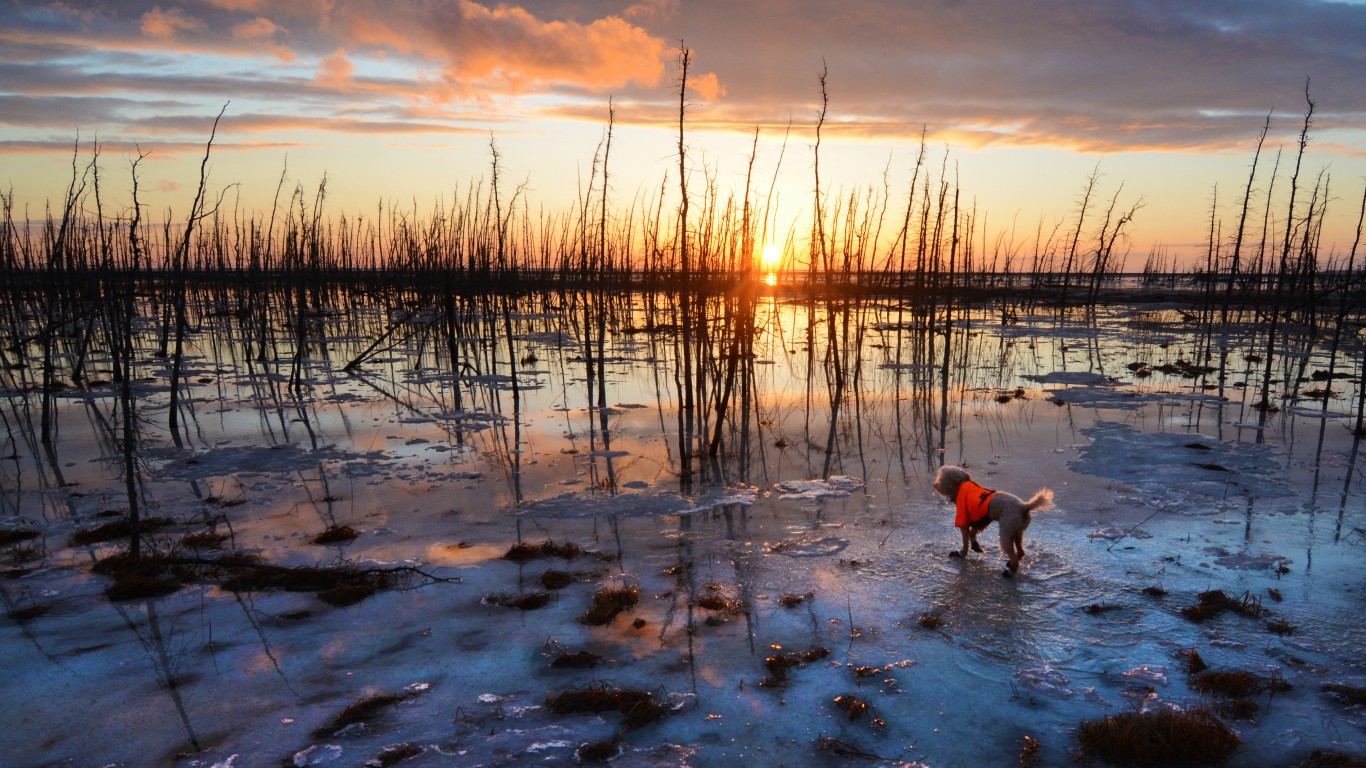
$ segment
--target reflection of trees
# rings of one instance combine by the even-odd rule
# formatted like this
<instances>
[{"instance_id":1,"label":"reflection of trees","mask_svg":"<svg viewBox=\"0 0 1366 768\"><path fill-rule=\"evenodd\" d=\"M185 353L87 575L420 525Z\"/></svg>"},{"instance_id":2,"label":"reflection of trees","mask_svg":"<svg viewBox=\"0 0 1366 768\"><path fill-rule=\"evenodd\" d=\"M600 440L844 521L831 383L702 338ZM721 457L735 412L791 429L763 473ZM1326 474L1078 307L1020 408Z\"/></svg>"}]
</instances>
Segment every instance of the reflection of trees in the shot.
<instances>
[{"instance_id":1,"label":"reflection of trees","mask_svg":"<svg viewBox=\"0 0 1366 768\"><path fill-rule=\"evenodd\" d=\"M167 628L163 629L155 600L142 601L145 621L140 621L122 604L114 604L115 609L137 639L152 666L159 687L166 691L175 708L191 748L196 752L202 749L189 716L182 693L179 668L184 656L172 644L175 638L176 625L180 616L175 617ZM180 615L183 616L194 609L190 609Z\"/></svg>"}]
</instances>

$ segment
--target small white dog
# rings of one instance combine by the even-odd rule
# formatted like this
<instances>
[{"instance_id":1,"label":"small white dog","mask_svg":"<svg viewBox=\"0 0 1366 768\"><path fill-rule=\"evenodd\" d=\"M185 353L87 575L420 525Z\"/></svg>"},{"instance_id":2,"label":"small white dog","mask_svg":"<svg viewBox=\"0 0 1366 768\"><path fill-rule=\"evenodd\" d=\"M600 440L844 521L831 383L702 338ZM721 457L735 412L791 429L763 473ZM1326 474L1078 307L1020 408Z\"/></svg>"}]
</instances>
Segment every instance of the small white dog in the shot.
<instances>
[{"instance_id":1,"label":"small white dog","mask_svg":"<svg viewBox=\"0 0 1366 768\"><path fill-rule=\"evenodd\" d=\"M1023 545L1023 535L1031 521L1031 511L1038 509L1050 509L1053 504L1053 492L1046 487L1041 489L1029 500L1025 501L1010 493L989 490L974 482L968 472L960 466L948 465L939 468L933 488L956 506L955 526L959 528L962 538L962 549L951 552L950 557L966 558L969 548L978 553L983 551L976 538L977 532L984 529L993 521L999 524L1001 549L1007 559L1006 569L1001 575L1011 578L1018 569L1020 561L1026 557Z\"/></svg>"}]
</instances>

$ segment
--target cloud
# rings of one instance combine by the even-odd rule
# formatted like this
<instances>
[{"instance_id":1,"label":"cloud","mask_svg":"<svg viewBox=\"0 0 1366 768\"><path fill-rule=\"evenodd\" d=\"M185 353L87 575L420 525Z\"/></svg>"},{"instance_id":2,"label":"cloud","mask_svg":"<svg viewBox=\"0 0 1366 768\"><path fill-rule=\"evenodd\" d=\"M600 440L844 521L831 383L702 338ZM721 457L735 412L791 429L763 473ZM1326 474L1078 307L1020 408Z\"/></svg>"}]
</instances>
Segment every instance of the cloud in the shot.
<instances>
[{"instance_id":1,"label":"cloud","mask_svg":"<svg viewBox=\"0 0 1366 768\"><path fill-rule=\"evenodd\" d=\"M164 11L158 6L147 12L142 16L141 29L144 34L151 37L166 40L173 39L179 32L196 31L204 28L203 22L185 16L182 11L174 8L168 11Z\"/></svg>"},{"instance_id":2,"label":"cloud","mask_svg":"<svg viewBox=\"0 0 1366 768\"><path fill-rule=\"evenodd\" d=\"M269 0L208 0L209 4L222 9L230 11L242 11L259 12L265 10L270 4Z\"/></svg>"},{"instance_id":3,"label":"cloud","mask_svg":"<svg viewBox=\"0 0 1366 768\"><path fill-rule=\"evenodd\" d=\"M709 101L714 101L725 95L725 87L721 85L716 74L709 72L690 79L690 83L697 94L702 98Z\"/></svg>"},{"instance_id":4,"label":"cloud","mask_svg":"<svg viewBox=\"0 0 1366 768\"><path fill-rule=\"evenodd\" d=\"M415 0L404 14L395 14L387 3L339 2L323 20L338 41L353 49L388 52L417 58L439 67L445 81L461 94L477 88L529 90L565 84L597 93L629 84L652 86L661 82L670 53L664 40L619 17L609 16L586 22L568 20L542 20L524 8L511 5L488 6L469 0Z\"/></svg>"},{"instance_id":5,"label":"cloud","mask_svg":"<svg viewBox=\"0 0 1366 768\"><path fill-rule=\"evenodd\" d=\"M623 18L637 23L648 24L660 24L674 17L679 9L679 0L640 0L627 7L622 14Z\"/></svg>"},{"instance_id":6,"label":"cloud","mask_svg":"<svg viewBox=\"0 0 1366 768\"><path fill-rule=\"evenodd\" d=\"M275 35L280 29L275 23L264 17L257 17L250 21L241 23L233 27L233 37L242 40L255 40L269 38Z\"/></svg>"},{"instance_id":7,"label":"cloud","mask_svg":"<svg viewBox=\"0 0 1366 768\"><path fill-rule=\"evenodd\" d=\"M381 135L487 133L483 127L471 127L448 121L414 119L404 116L375 116L361 117L341 116L323 117L299 113L245 113L225 115L219 122L219 132L225 135L235 135L247 133L295 133L301 131L314 131L369 135ZM124 127L145 134L188 135L207 134L213 120L200 115L158 114L124 122Z\"/></svg>"},{"instance_id":8,"label":"cloud","mask_svg":"<svg viewBox=\"0 0 1366 768\"><path fill-rule=\"evenodd\" d=\"M132 155L149 151L148 160L167 160L187 154L193 156L203 154L205 146L204 141L159 141L154 144L125 140L110 141L100 140L99 145L103 153ZM72 140L25 139L21 140L0 140L0 154L54 153L60 155L72 155L74 145ZM241 143L214 141L213 153L238 151L247 152L267 150L295 149L306 145L294 142L275 142ZM84 148L89 146L84 140L80 146Z\"/></svg>"},{"instance_id":9,"label":"cloud","mask_svg":"<svg viewBox=\"0 0 1366 768\"><path fill-rule=\"evenodd\" d=\"M111 1L74 13L68 3L11 4L0 12L0 94L66 97L85 94L179 102L186 115L199 116L210 98L274 103L325 120L359 108L394 115L419 103L489 113L498 108L527 121L539 115L597 114L606 94L642 123L676 121L674 110L654 108L672 101L678 41L693 52L690 119L699 125L735 128L814 122L820 99L816 75L828 66L830 131L849 136L916 139L921 129L967 144L1057 145L1088 151L1147 149L1244 149L1269 109L1277 110L1273 131L1291 132L1304 107L1304 78L1309 75L1324 127L1332 124L1346 144L1366 131L1366 94L1354 73L1366 71L1366 5L1305 0L1211 0L1203 2L1100 0L959 0L931 4L876 0L845 0L834 14L824 4L763 0L619 0L607 11L595 2L497 3L493 0L290 0ZM25 125L70 125L70 105L55 101L45 123L42 105L26 105ZM294 61L281 68L264 56Z\"/></svg>"},{"instance_id":10,"label":"cloud","mask_svg":"<svg viewBox=\"0 0 1366 768\"><path fill-rule=\"evenodd\" d=\"M315 79L318 83L335 88L345 87L352 82L352 76L355 70L354 64L347 58L345 50L339 49L331 55L321 60L318 65L315 75Z\"/></svg>"}]
</instances>

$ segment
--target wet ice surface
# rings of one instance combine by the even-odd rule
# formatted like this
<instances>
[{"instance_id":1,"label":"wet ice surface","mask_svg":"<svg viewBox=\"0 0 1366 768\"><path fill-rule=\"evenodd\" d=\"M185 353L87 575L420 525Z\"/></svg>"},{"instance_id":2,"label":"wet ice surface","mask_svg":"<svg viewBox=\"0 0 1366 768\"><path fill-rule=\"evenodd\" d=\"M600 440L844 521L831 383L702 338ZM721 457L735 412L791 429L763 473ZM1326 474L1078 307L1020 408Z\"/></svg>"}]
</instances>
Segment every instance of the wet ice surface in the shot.
<instances>
[{"instance_id":1,"label":"wet ice surface","mask_svg":"<svg viewBox=\"0 0 1366 768\"><path fill-rule=\"evenodd\" d=\"M950 766L1014 764L1025 735L1038 740L1044 764L1066 764L1079 721L1135 709L1208 703L1189 683L1179 652L1195 648L1213 668L1283 676L1292 690L1262 697L1258 719L1232 722L1245 743L1230 765L1292 765L1316 747L1366 753L1366 714L1323 695L1322 684L1366 685L1361 471L1331 416L1326 448L1315 451L1323 418L1280 414L1262 445L1245 429L1257 416L1174 380L1142 381L1070 367L1067 351L1032 368L1012 363L975 382L961 401L963 433L950 436L943 460L966 464L985 485L1026 496L1045 483L1057 492L1057 510L1038 513L1025 541L1030 556L1016 579L1002 579L994 527L981 536L988 553L956 561L952 508L928 487L939 454L904 460L888 438L887 403L872 402L867 451L846 446L825 479L824 432L798 439L795 416L765 437L761 471L683 495L667 465L669 409L643 406L652 385L620 378L611 412L584 411L548 386L520 393L535 406L519 416L523 443L511 449L512 415L374 395L368 383L320 374L310 407L300 410L199 396L201 443L182 450L163 446L147 456L156 514L187 520L225 514L239 545L281 563L413 563L454 581L380 593L354 606L333 608L307 593L231 593L193 585L167 598L111 604L86 568L92 549L66 547L66 536L118 502L120 487L97 448L66 445L62 467L80 486L24 485L21 520L43 528L49 557L30 573L1 584L7 608L41 602L52 607L34 620L4 623L0 751L12 765L358 766L403 743L421 751L402 766L577 764L580 745L621 737L612 766L870 764ZM595 683L653 692L668 712L658 722L627 730L620 713L552 714L548 697ZM1179 613L1210 588L1261 600L1267 616L1223 615L1197 625ZM599 587L636 587L641 602L603 627L579 622ZM488 595L538 592L550 568L573 576L541 609L523 611L486 601ZM590 555L514 562L500 558L516 540L575 542ZM818 648L831 651L769 686L765 657ZM394 697L370 719L332 731L327 726L352 702L380 695ZM351 524L362 535L344 546L307 544L325 525ZM556 655L582 650L602 658L590 669L552 667ZM855 722L832 701L852 693L872 707ZM205 412L219 406L252 410L238 420ZM998 403L994 393L1020 386L1026 397ZM610 446L588 427L609 418ZM1291 635L1271 632L1273 620L1293 626ZM775 436L804 447L776 449Z\"/></svg>"}]
</instances>

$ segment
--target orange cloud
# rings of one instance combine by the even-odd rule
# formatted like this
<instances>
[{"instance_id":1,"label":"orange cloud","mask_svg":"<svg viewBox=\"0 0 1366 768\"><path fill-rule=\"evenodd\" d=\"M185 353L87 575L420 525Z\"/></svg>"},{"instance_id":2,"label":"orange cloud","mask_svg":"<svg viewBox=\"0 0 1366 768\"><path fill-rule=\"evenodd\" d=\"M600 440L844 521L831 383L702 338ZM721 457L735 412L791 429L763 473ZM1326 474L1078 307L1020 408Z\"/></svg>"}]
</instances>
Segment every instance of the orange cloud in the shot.
<instances>
[{"instance_id":1,"label":"orange cloud","mask_svg":"<svg viewBox=\"0 0 1366 768\"><path fill-rule=\"evenodd\" d=\"M268 4L267 0L209 0L209 3L214 6L229 11L244 11L255 12L259 11Z\"/></svg>"},{"instance_id":2,"label":"orange cloud","mask_svg":"<svg viewBox=\"0 0 1366 768\"><path fill-rule=\"evenodd\" d=\"M158 5L143 15L141 21L141 29L144 34L155 38L167 40L174 38L178 32L199 30L203 28L202 22L185 16L179 9L172 9L164 12Z\"/></svg>"},{"instance_id":3,"label":"orange cloud","mask_svg":"<svg viewBox=\"0 0 1366 768\"><path fill-rule=\"evenodd\" d=\"M624 18L640 22L661 22L674 16L678 9L678 0L640 0L625 9L622 14Z\"/></svg>"},{"instance_id":4,"label":"orange cloud","mask_svg":"<svg viewBox=\"0 0 1366 768\"><path fill-rule=\"evenodd\" d=\"M329 87L340 88L351 84L355 66L348 58L344 49L338 49L336 52L320 61L315 76L315 82Z\"/></svg>"},{"instance_id":5,"label":"orange cloud","mask_svg":"<svg viewBox=\"0 0 1366 768\"><path fill-rule=\"evenodd\" d=\"M257 17L251 21L240 23L233 28L233 37L242 40L251 40L262 39L271 37L281 29L275 23L263 17Z\"/></svg>"},{"instance_id":6,"label":"orange cloud","mask_svg":"<svg viewBox=\"0 0 1366 768\"><path fill-rule=\"evenodd\" d=\"M710 72L690 79L690 83L699 97L708 101L714 101L726 94L725 86L720 83L716 74Z\"/></svg>"},{"instance_id":7,"label":"orange cloud","mask_svg":"<svg viewBox=\"0 0 1366 768\"><path fill-rule=\"evenodd\" d=\"M666 50L663 41L617 17L602 18L587 25L564 21L541 22L522 8L506 6L490 9L468 0L461 1L464 20L469 27L464 43L474 45L458 58L452 68L459 76L489 77L504 74L510 79L577 83L593 89L611 88L633 82L649 86L658 82L663 75Z\"/></svg>"},{"instance_id":8,"label":"orange cloud","mask_svg":"<svg viewBox=\"0 0 1366 768\"><path fill-rule=\"evenodd\" d=\"M571 21L543 21L522 7L506 5L490 7L468 0L459 0L454 4L423 4L421 13L401 15L389 14L379 8L352 6L342 9L333 27L349 38L352 45L418 56L440 64L452 92L466 92L483 84L515 89L561 83L600 92L632 83L648 86L661 82L670 53L664 41L619 17L610 16L587 23Z\"/></svg>"}]
</instances>

